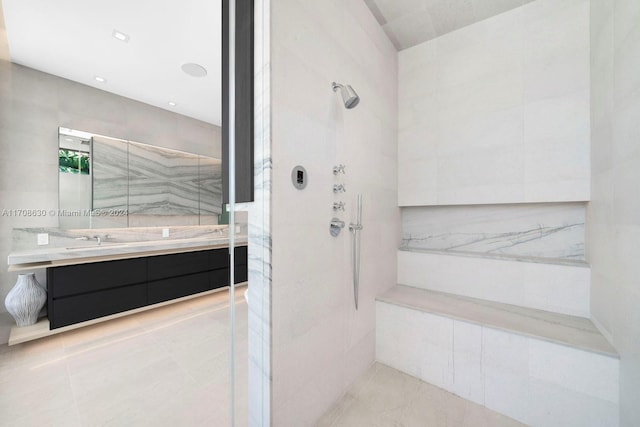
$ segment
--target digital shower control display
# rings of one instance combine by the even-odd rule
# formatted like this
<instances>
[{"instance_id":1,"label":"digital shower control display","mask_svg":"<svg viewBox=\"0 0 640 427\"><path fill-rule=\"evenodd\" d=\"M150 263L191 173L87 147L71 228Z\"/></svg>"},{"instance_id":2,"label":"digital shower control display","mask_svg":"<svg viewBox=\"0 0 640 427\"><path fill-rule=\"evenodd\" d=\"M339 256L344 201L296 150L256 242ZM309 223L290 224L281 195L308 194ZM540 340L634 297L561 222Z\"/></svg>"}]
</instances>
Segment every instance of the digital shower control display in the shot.
<instances>
[{"instance_id":1,"label":"digital shower control display","mask_svg":"<svg viewBox=\"0 0 640 427\"><path fill-rule=\"evenodd\" d=\"M292 171L292 175L291 175L293 186L300 190L305 188L308 180L308 176L307 172L304 167L299 165L294 167Z\"/></svg>"}]
</instances>

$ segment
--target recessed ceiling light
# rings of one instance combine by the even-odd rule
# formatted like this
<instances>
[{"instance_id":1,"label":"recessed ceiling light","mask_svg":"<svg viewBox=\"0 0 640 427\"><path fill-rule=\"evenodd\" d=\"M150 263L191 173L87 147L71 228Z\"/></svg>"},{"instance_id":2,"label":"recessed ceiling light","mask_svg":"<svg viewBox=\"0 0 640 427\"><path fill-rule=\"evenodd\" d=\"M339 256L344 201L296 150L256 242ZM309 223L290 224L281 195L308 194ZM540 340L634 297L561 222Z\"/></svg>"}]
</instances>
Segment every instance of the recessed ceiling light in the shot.
<instances>
[{"instance_id":1,"label":"recessed ceiling light","mask_svg":"<svg viewBox=\"0 0 640 427\"><path fill-rule=\"evenodd\" d=\"M130 37L130 36L126 34L114 29L112 33L112 36L117 39L126 43L129 41Z\"/></svg>"},{"instance_id":2,"label":"recessed ceiling light","mask_svg":"<svg viewBox=\"0 0 640 427\"><path fill-rule=\"evenodd\" d=\"M170 101L167 103L171 106L175 106L178 104L174 103L176 102Z\"/></svg>"},{"instance_id":3,"label":"recessed ceiling light","mask_svg":"<svg viewBox=\"0 0 640 427\"><path fill-rule=\"evenodd\" d=\"M99 82L102 83L106 83L106 79L100 76L95 76L94 79Z\"/></svg>"},{"instance_id":4,"label":"recessed ceiling light","mask_svg":"<svg viewBox=\"0 0 640 427\"><path fill-rule=\"evenodd\" d=\"M203 77L207 75L207 70L202 66L198 64L194 63L186 63L181 66L182 71L187 74L194 77Z\"/></svg>"}]
</instances>

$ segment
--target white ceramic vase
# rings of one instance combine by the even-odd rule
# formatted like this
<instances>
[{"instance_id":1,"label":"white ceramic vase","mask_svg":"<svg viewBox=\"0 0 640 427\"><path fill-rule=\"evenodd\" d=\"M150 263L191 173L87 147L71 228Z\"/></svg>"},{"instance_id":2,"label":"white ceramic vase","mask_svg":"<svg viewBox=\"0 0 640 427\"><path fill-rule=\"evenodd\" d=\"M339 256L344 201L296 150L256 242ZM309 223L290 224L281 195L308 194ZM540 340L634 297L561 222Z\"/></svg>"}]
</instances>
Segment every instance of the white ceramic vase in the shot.
<instances>
[{"instance_id":1,"label":"white ceramic vase","mask_svg":"<svg viewBox=\"0 0 640 427\"><path fill-rule=\"evenodd\" d=\"M38 316L47 299L46 291L40 285L35 277L35 273L28 273L26 274L19 274L16 284L10 291L5 300L5 306L7 310L14 318L18 327L33 325L37 322Z\"/></svg>"}]
</instances>

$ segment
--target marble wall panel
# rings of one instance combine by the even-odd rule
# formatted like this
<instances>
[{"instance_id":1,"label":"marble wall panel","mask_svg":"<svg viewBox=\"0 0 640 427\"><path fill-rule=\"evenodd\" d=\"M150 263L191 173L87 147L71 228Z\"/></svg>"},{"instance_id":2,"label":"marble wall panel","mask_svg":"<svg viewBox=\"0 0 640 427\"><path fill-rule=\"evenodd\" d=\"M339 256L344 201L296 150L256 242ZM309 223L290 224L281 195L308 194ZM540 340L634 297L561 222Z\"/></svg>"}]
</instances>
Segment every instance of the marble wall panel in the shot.
<instances>
[{"instance_id":1,"label":"marble wall panel","mask_svg":"<svg viewBox=\"0 0 640 427\"><path fill-rule=\"evenodd\" d=\"M584 260L585 232L585 205L580 203L567 204L532 204L510 205L408 207L402 209L402 248L474 253L484 255L507 255L555 259Z\"/></svg>"},{"instance_id":2,"label":"marble wall panel","mask_svg":"<svg viewBox=\"0 0 640 427\"><path fill-rule=\"evenodd\" d=\"M92 209L115 209L127 211L128 205L128 183L129 177L128 168L129 158L127 141L111 138L97 136L93 138L91 159L93 188L92 193L93 202ZM120 217L122 227L127 225L127 215Z\"/></svg>"},{"instance_id":3,"label":"marble wall panel","mask_svg":"<svg viewBox=\"0 0 640 427\"><path fill-rule=\"evenodd\" d=\"M199 175L198 180L200 216L216 216L222 213L222 162L216 159L199 156Z\"/></svg>"},{"instance_id":4,"label":"marble wall panel","mask_svg":"<svg viewBox=\"0 0 640 427\"><path fill-rule=\"evenodd\" d=\"M129 190L129 215L157 215L162 216L185 215L199 215L199 159L197 155L175 151L165 150L156 147L130 142L129 147L129 163L128 168Z\"/></svg>"}]
</instances>

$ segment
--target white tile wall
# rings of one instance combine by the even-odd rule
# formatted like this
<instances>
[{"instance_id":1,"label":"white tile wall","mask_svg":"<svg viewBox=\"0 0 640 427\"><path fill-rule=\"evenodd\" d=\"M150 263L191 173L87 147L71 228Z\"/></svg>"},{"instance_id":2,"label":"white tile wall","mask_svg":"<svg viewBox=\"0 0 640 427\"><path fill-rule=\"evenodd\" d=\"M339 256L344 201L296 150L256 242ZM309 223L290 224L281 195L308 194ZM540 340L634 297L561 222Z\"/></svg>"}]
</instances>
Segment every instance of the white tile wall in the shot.
<instances>
[{"instance_id":1,"label":"white tile wall","mask_svg":"<svg viewBox=\"0 0 640 427\"><path fill-rule=\"evenodd\" d=\"M376 359L381 362L534 427L563 426L618 426L618 359L588 352L511 333L430 314L387 303L377 302Z\"/></svg>"},{"instance_id":2,"label":"white tile wall","mask_svg":"<svg viewBox=\"0 0 640 427\"><path fill-rule=\"evenodd\" d=\"M482 351L483 347L483 330L481 326L459 321L453 321L453 365L455 368L453 371L453 392L458 395L464 398L480 404L484 405L484 380L482 375L483 371L482 367L483 357Z\"/></svg>"},{"instance_id":3,"label":"white tile wall","mask_svg":"<svg viewBox=\"0 0 640 427\"><path fill-rule=\"evenodd\" d=\"M589 200L590 187L589 130L589 0L535 1L403 51L399 55L399 202L401 206L567 201Z\"/></svg>"},{"instance_id":4,"label":"white tile wall","mask_svg":"<svg viewBox=\"0 0 640 427\"><path fill-rule=\"evenodd\" d=\"M505 303L589 318L590 288L590 272L587 266L560 265L459 256L434 253L411 252L398 250L398 283L405 285Z\"/></svg>"},{"instance_id":5,"label":"white tile wall","mask_svg":"<svg viewBox=\"0 0 640 427\"><path fill-rule=\"evenodd\" d=\"M640 272L640 205L637 190L640 174L640 80L640 2L633 0L595 1L591 1L591 24L592 30L591 49L592 171L592 201L589 205L587 227L587 255L592 267L592 313L597 321L612 339L612 343L621 354L620 375L620 423L625 426L640 425L640 406L638 402L640 390L640 283L638 279Z\"/></svg>"},{"instance_id":6,"label":"white tile wall","mask_svg":"<svg viewBox=\"0 0 640 427\"><path fill-rule=\"evenodd\" d=\"M271 3L271 149L273 169L271 188L272 294L272 424L280 426L311 426L374 361L375 295L396 284L395 252L399 244L399 211L397 201L397 53L362 0L334 0L319 2L284 0ZM333 215L348 223L355 220L355 200L358 193L363 193L363 221L359 307L355 311L350 259L351 237L346 229L336 238L329 234L329 223ZM339 95L330 89L333 81L352 85L362 100L356 109L346 110ZM305 191L296 190L291 183L291 169L302 164L308 171L309 181ZM340 163L346 164L346 175L333 176L332 167ZM347 193L335 196L331 186L340 183L346 184ZM333 212L332 203L340 200L346 203L346 212Z\"/></svg>"},{"instance_id":7,"label":"white tile wall","mask_svg":"<svg viewBox=\"0 0 640 427\"><path fill-rule=\"evenodd\" d=\"M530 340L529 347L529 375L533 378L560 386L573 391L590 395L596 398L608 401L615 404L619 403L618 361L610 357L583 351L576 351L569 347L555 345L545 341ZM569 365L573 366L570 371L565 368ZM598 370L594 370L594 366L599 366Z\"/></svg>"}]
</instances>

